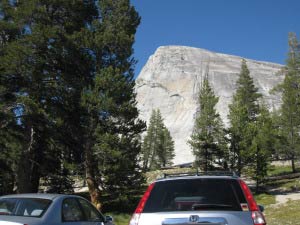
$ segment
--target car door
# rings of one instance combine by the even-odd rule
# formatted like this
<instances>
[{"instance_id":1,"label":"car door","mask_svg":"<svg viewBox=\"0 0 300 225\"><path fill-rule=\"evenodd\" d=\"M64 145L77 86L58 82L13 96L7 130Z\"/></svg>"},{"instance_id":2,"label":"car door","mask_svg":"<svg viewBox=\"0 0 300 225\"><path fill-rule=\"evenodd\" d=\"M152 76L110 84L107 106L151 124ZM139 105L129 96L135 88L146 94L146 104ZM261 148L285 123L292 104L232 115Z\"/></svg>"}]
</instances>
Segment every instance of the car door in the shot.
<instances>
[{"instance_id":1,"label":"car door","mask_svg":"<svg viewBox=\"0 0 300 225\"><path fill-rule=\"evenodd\" d=\"M91 203L83 199L79 198L78 199L79 204L83 211L86 219L88 223L88 225L104 225L104 221L105 221L104 217ZM110 225L110 224L105 223L105 224Z\"/></svg>"},{"instance_id":2,"label":"car door","mask_svg":"<svg viewBox=\"0 0 300 225\"><path fill-rule=\"evenodd\" d=\"M85 216L82 209L79 204L76 198L70 197L66 198L65 198L62 203L62 224L65 225L89 225L88 221L85 218Z\"/></svg>"}]
</instances>

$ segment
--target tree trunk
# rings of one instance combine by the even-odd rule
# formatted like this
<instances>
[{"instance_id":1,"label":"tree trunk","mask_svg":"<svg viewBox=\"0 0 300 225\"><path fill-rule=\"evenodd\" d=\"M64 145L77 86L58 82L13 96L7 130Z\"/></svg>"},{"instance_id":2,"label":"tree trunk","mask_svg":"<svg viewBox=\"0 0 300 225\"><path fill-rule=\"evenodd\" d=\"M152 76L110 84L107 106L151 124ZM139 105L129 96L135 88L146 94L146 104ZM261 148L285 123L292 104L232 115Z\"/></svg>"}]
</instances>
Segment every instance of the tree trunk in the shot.
<instances>
[{"instance_id":1,"label":"tree trunk","mask_svg":"<svg viewBox=\"0 0 300 225\"><path fill-rule=\"evenodd\" d=\"M29 166L30 168L29 160L28 156L24 154L19 161L18 165L17 176L17 192L20 193L30 193L31 191L30 175Z\"/></svg>"},{"instance_id":2,"label":"tree trunk","mask_svg":"<svg viewBox=\"0 0 300 225\"><path fill-rule=\"evenodd\" d=\"M38 192L40 175L39 172L39 167L36 161L36 157L33 146L34 144L34 134L35 134L34 130L32 126L29 126L28 131L28 147L24 151L20 158L18 165L16 180L17 184L17 192L20 193L34 193Z\"/></svg>"},{"instance_id":3,"label":"tree trunk","mask_svg":"<svg viewBox=\"0 0 300 225\"><path fill-rule=\"evenodd\" d=\"M238 155L238 160L237 164L238 176L241 176L242 168L242 162L241 157L242 156Z\"/></svg>"},{"instance_id":4,"label":"tree trunk","mask_svg":"<svg viewBox=\"0 0 300 225\"><path fill-rule=\"evenodd\" d=\"M90 177L87 177L86 179L88 186L90 196L92 204L100 211L102 206L101 202L100 201L100 190L96 181L96 180Z\"/></svg>"},{"instance_id":5,"label":"tree trunk","mask_svg":"<svg viewBox=\"0 0 300 225\"><path fill-rule=\"evenodd\" d=\"M259 192L259 184L260 186L259 180L260 179L256 178L256 189L255 193L258 194Z\"/></svg>"},{"instance_id":6,"label":"tree trunk","mask_svg":"<svg viewBox=\"0 0 300 225\"><path fill-rule=\"evenodd\" d=\"M156 144L153 148L153 150L154 151L150 152L150 158L149 156L150 160L149 166L148 169L150 170L154 170L158 168L156 167L158 166L154 165L154 161L156 153L156 146L157 148ZM152 152L152 156L151 154Z\"/></svg>"},{"instance_id":7,"label":"tree trunk","mask_svg":"<svg viewBox=\"0 0 300 225\"><path fill-rule=\"evenodd\" d=\"M17 192L20 193L36 193L38 192L40 176L38 170L38 165L31 159L27 156L23 156L20 160L18 165L17 178Z\"/></svg>"},{"instance_id":8,"label":"tree trunk","mask_svg":"<svg viewBox=\"0 0 300 225\"><path fill-rule=\"evenodd\" d=\"M207 172L208 170L208 150L206 147L205 152L205 159L204 168L204 172Z\"/></svg>"},{"instance_id":9,"label":"tree trunk","mask_svg":"<svg viewBox=\"0 0 300 225\"><path fill-rule=\"evenodd\" d=\"M292 168L292 172L295 173L296 173L295 161L295 157L293 155L291 159Z\"/></svg>"},{"instance_id":10,"label":"tree trunk","mask_svg":"<svg viewBox=\"0 0 300 225\"><path fill-rule=\"evenodd\" d=\"M89 192L92 204L99 210L100 210L102 205L100 199L100 190L97 182L95 176L95 167L96 165L94 163L92 151L92 146L91 141L87 141L85 148L85 163L86 177L86 181L88 185Z\"/></svg>"},{"instance_id":11,"label":"tree trunk","mask_svg":"<svg viewBox=\"0 0 300 225\"><path fill-rule=\"evenodd\" d=\"M256 149L256 171L255 170L256 178L256 194L258 194L259 188L259 171L260 173L259 168L259 159L260 161L259 156L259 150L257 146Z\"/></svg>"}]
</instances>

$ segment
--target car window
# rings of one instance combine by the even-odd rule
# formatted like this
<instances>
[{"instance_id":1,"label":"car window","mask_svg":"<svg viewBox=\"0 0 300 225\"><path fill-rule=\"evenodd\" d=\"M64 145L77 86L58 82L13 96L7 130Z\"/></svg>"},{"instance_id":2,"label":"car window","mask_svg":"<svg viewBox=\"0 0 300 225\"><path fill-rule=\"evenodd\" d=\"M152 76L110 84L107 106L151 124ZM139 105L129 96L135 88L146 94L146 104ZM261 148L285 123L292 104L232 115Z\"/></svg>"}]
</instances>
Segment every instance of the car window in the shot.
<instances>
[{"instance_id":1,"label":"car window","mask_svg":"<svg viewBox=\"0 0 300 225\"><path fill-rule=\"evenodd\" d=\"M62 218L63 222L71 222L82 221L84 220L84 216L82 211L78 203L75 198L66 198L68 199L64 199L62 205Z\"/></svg>"},{"instance_id":2,"label":"car window","mask_svg":"<svg viewBox=\"0 0 300 225\"><path fill-rule=\"evenodd\" d=\"M96 208L91 205L88 201L82 199L78 199L81 206L84 212L85 216L88 221L95 221L104 222L104 218Z\"/></svg>"},{"instance_id":3,"label":"car window","mask_svg":"<svg viewBox=\"0 0 300 225\"><path fill-rule=\"evenodd\" d=\"M51 203L51 200L46 199L28 198L2 198L4 199L0 199L0 215L18 216L37 217L41 217L45 212L48 208Z\"/></svg>"},{"instance_id":4,"label":"car window","mask_svg":"<svg viewBox=\"0 0 300 225\"><path fill-rule=\"evenodd\" d=\"M238 196L242 193L236 191L237 184L234 184L238 181L229 179L179 179L177 180L172 180L157 182L154 187L144 208L144 212L178 211L205 210L221 210L242 211L241 202L242 197Z\"/></svg>"},{"instance_id":5,"label":"car window","mask_svg":"<svg viewBox=\"0 0 300 225\"><path fill-rule=\"evenodd\" d=\"M17 204L17 200L15 199L1 199L0 202L0 215L10 215L14 212L14 208L15 209Z\"/></svg>"}]
</instances>

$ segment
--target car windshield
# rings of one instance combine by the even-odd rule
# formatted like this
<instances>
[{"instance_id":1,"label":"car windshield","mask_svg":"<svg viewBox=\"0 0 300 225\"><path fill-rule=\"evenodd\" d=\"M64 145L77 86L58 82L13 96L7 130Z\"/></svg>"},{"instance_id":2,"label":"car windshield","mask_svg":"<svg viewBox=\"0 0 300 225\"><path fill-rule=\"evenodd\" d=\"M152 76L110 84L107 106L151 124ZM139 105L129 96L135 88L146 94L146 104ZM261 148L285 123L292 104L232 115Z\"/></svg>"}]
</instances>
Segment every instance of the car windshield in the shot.
<instances>
[{"instance_id":1,"label":"car windshield","mask_svg":"<svg viewBox=\"0 0 300 225\"><path fill-rule=\"evenodd\" d=\"M45 212L48 208L52 201L47 199L29 198L2 198L4 199L0 199L0 215L15 216L37 217L41 217Z\"/></svg>"},{"instance_id":2,"label":"car windshield","mask_svg":"<svg viewBox=\"0 0 300 225\"><path fill-rule=\"evenodd\" d=\"M219 210L241 211L241 204L246 202L241 190L240 189L236 180L224 179L181 179L177 180L170 180L156 183L144 208L144 212L178 211Z\"/></svg>"}]
</instances>

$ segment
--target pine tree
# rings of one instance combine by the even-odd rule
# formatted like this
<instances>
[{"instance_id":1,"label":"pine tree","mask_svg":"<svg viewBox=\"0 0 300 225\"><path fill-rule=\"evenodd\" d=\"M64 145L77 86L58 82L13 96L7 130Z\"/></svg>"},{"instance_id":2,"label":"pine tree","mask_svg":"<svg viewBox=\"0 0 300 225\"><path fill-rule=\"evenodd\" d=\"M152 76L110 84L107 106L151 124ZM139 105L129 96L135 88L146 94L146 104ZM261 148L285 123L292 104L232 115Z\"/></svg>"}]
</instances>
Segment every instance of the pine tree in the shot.
<instances>
[{"instance_id":1,"label":"pine tree","mask_svg":"<svg viewBox=\"0 0 300 225\"><path fill-rule=\"evenodd\" d=\"M281 152L287 159L291 160L291 163L293 172L296 172L295 163L295 159L300 153L300 134L299 136L300 128L300 63L300 45L294 33L289 33L289 52L287 62L285 68L282 70L285 74L285 78L282 84L278 86L278 90L282 93L282 105L279 114L280 114L278 123L279 127L279 135L286 141L281 146Z\"/></svg>"},{"instance_id":2,"label":"pine tree","mask_svg":"<svg viewBox=\"0 0 300 225\"><path fill-rule=\"evenodd\" d=\"M144 171L146 171L152 169L153 167L155 168L158 166L153 166L153 163L157 162L153 158L157 155L156 151L157 147L157 135L158 137L156 123L157 118L156 114L156 110L153 109L150 117L149 124L148 126L146 135L144 137L142 145L142 166Z\"/></svg>"},{"instance_id":3,"label":"pine tree","mask_svg":"<svg viewBox=\"0 0 300 225\"><path fill-rule=\"evenodd\" d=\"M205 171L210 170L214 168L215 164L220 164L224 167L226 167L226 154L225 135L222 122L220 116L216 111L215 107L218 101L218 97L216 97L209 83L208 79L208 75L207 73L202 82L201 88L200 88L198 100L199 104L199 114L196 119L194 127L194 131L189 142L192 148L193 152L195 156L195 164Z\"/></svg>"},{"instance_id":4,"label":"pine tree","mask_svg":"<svg viewBox=\"0 0 300 225\"><path fill-rule=\"evenodd\" d=\"M143 141L142 150L142 156L143 168L145 171L150 170L154 170L159 169L163 167L172 166L172 160L175 156L174 151L174 141L173 141L169 131L164 124L159 108L158 110L153 110L150 119L148 129Z\"/></svg>"},{"instance_id":5,"label":"pine tree","mask_svg":"<svg viewBox=\"0 0 300 225\"><path fill-rule=\"evenodd\" d=\"M13 111L14 96L10 93L14 90L14 84L7 85L6 81L2 74L4 70L0 65L0 195L12 193L14 187L16 176L14 169L15 165L16 165L15 160L21 147L20 139L21 133L19 129L17 131L17 123ZM5 56L5 50L8 44L16 39L18 32L18 27L13 23L8 23L11 17L10 17L9 13L3 13L12 9L7 2L2 2L4 3L0 3L0 14L3 16L0 20L0 59Z\"/></svg>"},{"instance_id":6,"label":"pine tree","mask_svg":"<svg viewBox=\"0 0 300 225\"><path fill-rule=\"evenodd\" d=\"M252 123L251 125L256 127L252 129L255 130L255 137L253 138L249 153L252 160L249 164L250 170L250 174L256 182L256 192L260 191L259 190L259 186L264 183L268 168L269 164L271 160L272 153L275 151L276 133L271 115L266 106L261 104L260 111L256 123Z\"/></svg>"},{"instance_id":7,"label":"pine tree","mask_svg":"<svg viewBox=\"0 0 300 225\"><path fill-rule=\"evenodd\" d=\"M86 9L91 7L88 3L44 1L42 4L35 0L23 1L1 1L2 16L1 25L6 28L1 38L1 57L0 62L1 86L5 86L4 108L0 111L9 113L11 120L14 124L11 128L12 133L18 132L17 141L22 147L15 156L14 160L14 170L18 192L37 192L40 178L54 172L52 168L56 168L52 163L58 164L55 155L57 147L52 144L58 142L56 133L59 129L58 123L61 112L65 109L63 104L68 101L74 87L65 81L78 76L79 71L73 70L74 56L80 59L83 55L72 40L72 36L92 18L91 10L88 14ZM75 8L85 12L82 18L75 12ZM81 64L88 64L87 60Z\"/></svg>"},{"instance_id":8,"label":"pine tree","mask_svg":"<svg viewBox=\"0 0 300 225\"><path fill-rule=\"evenodd\" d=\"M165 125L159 109L157 109L156 114L156 126L158 142L157 149L156 148L158 166L161 167L171 166L172 165L172 161L175 155L174 152L174 141L173 141L169 131L166 127Z\"/></svg>"},{"instance_id":9,"label":"pine tree","mask_svg":"<svg viewBox=\"0 0 300 225\"><path fill-rule=\"evenodd\" d=\"M237 84L237 90L233 98L233 102L229 106L229 116L230 125L229 132L231 145L230 146L231 167L237 169L240 174L242 169L251 159L249 149L255 134L255 130L253 124L257 119L259 112L259 105L258 101L261 96L258 92L258 88L255 87L253 80L250 76L250 72L246 64L245 60L242 61L241 70Z\"/></svg>"},{"instance_id":10,"label":"pine tree","mask_svg":"<svg viewBox=\"0 0 300 225\"><path fill-rule=\"evenodd\" d=\"M7 0L0 3L1 9L0 27L2 28L0 35L0 97L0 102L1 138L10 134L10 138L1 139L0 145L5 147L5 155L12 147L12 143L16 143L16 153L12 157L12 172L16 178L19 192L36 192L41 178L54 188L69 187L67 176L70 172L86 176L92 202L97 206L101 205L99 183L104 190L112 190L120 196L131 186L138 186L144 181L138 162L140 151L140 134L145 128L144 122L138 119L134 89L134 66L133 49L134 37L140 18L128 0L95 0L79 1L27 0L11 1ZM85 174L77 170L70 171L64 165L69 163L77 163L79 168L84 168ZM56 180L67 182L63 185L57 185Z\"/></svg>"},{"instance_id":11,"label":"pine tree","mask_svg":"<svg viewBox=\"0 0 300 225\"><path fill-rule=\"evenodd\" d=\"M171 135L169 130L165 127L162 130L162 138L160 144L161 142L161 153L159 157L162 167L166 167L174 165L173 164L172 160L173 160L175 156L174 149L174 142Z\"/></svg>"},{"instance_id":12,"label":"pine tree","mask_svg":"<svg viewBox=\"0 0 300 225\"><path fill-rule=\"evenodd\" d=\"M140 22L140 18L134 8L128 0L101 0L97 2L98 16L94 19L86 33L86 47L93 57L93 63L94 73L90 85L85 88L82 92L80 101L82 115L79 129L82 133L82 143L84 156L85 174L89 188L92 202L99 208L101 204L100 200L101 194L99 186L114 199L124 198L125 200L132 197L130 193L132 186L139 188L143 181L143 177L138 162L138 157L140 153L140 133L145 129L145 123L138 119L138 112L136 105L134 87L135 85L133 68L135 64L135 60L132 56L133 52L132 46L134 42L134 37L136 29Z\"/></svg>"}]
</instances>

